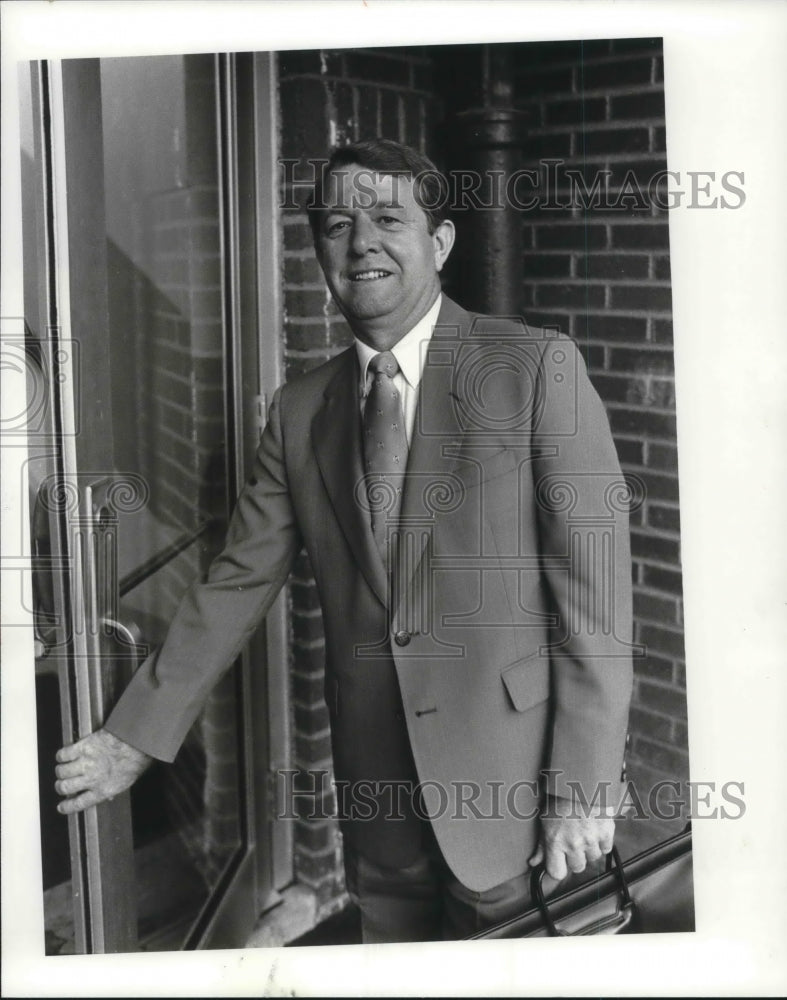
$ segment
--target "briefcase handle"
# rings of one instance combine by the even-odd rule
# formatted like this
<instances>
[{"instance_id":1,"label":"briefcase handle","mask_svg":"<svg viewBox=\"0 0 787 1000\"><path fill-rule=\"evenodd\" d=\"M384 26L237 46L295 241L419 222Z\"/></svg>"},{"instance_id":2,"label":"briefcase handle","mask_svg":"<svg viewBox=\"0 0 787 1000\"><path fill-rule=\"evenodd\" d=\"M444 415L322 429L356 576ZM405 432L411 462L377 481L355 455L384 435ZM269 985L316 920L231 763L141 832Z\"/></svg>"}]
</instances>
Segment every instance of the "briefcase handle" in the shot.
<instances>
[{"instance_id":1,"label":"briefcase handle","mask_svg":"<svg viewBox=\"0 0 787 1000\"><path fill-rule=\"evenodd\" d=\"M614 872L618 882L619 903L615 914L592 922L573 934L558 928L551 914L543 889L543 880L547 870L543 864L536 866L531 873L531 895L541 913L546 928L550 936L574 936L604 933L614 934L623 932L633 919L634 907L621 859L617 849L614 845L606 858L606 873Z\"/></svg>"}]
</instances>

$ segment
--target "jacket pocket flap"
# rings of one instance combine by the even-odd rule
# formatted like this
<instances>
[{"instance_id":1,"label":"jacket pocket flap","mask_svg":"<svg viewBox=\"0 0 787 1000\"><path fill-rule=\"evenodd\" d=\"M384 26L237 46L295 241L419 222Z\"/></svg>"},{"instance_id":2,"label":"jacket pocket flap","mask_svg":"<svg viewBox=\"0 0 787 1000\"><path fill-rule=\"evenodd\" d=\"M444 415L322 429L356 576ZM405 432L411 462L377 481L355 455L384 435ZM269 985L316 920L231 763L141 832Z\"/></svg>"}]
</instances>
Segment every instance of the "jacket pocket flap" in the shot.
<instances>
[{"instance_id":1,"label":"jacket pocket flap","mask_svg":"<svg viewBox=\"0 0 787 1000\"><path fill-rule=\"evenodd\" d=\"M549 697L550 691L550 679L548 663L531 655L508 666L501 671L501 678L505 686L514 708L518 711L522 712L540 703Z\"/></svg>"}]
</instances>

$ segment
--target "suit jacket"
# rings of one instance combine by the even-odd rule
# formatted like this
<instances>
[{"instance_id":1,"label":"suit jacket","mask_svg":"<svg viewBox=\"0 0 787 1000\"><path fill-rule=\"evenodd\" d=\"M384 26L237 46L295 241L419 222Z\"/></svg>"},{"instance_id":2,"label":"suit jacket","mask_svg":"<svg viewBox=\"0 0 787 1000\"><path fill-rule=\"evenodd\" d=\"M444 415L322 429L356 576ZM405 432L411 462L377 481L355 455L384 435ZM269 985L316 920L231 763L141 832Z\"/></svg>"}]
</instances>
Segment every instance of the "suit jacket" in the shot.
<instances>
[{"instance_id":1,"label":"suit jacket","mask_svg":"<svg viewBox=\"0 0 787 1000\"><path fill-rule=\"evenodd\" d=\"M326 698L330 711L336 776L348 780L406 777L402 742L420 780L442 854L462 883L479 892L524 872L537 837L536 812L544 790L569 797L574 782L589 801L601 784L618 791L631 690L631 577L625 489L605 413L572 340L518 322L471 315L445 297L425 362L390 573L386 573L371 531L362 472L357 358L354 347L276 391L250 478L239 498L224 550L212 564L207 580L188 591L161 649L142 665L105 725L115 735L160 759L171 760L220 674L231 664L275 599L303 543L308 551L321 599L326 640ZM363 850L364 832L351 824L345 830Z\"/></svg>"}]
</instances>

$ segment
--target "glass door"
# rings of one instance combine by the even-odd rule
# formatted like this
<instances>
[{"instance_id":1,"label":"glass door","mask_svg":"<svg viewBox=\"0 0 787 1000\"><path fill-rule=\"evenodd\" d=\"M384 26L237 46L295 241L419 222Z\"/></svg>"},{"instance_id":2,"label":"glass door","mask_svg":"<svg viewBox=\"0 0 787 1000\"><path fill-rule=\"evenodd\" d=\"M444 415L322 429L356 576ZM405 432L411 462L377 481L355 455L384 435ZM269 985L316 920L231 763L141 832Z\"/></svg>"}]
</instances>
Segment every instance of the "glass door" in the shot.
<instances>
[{"instance_id":1,"label":"glass door","mask_svg":"<svg viewBox=\"0 0 787 1000\"><path fill-rule=\"evenodd\" d=\"M26 67L23 82L23 210L28 371L46 405L30 463L30 497L36 604L36 665L47 954L241 946L258 913L276 901L275 887L286 882L286 851L264 791L286 740L275 702L285 664L266 660L276 641L276 618L212 692L173 765L154 765L129 793L67 821L54 811L53 751L99 726L136 666L161 639L181 596L218 553L259 427L260 395L276 373L262 370L255 313L260 286L244 270L239 240L239 184L259 185L259 161L249 171L240 147L238 121L239 74L258 97L264 68L248 57L178 56L55 61Z\"/></svg>"}]
</instances>

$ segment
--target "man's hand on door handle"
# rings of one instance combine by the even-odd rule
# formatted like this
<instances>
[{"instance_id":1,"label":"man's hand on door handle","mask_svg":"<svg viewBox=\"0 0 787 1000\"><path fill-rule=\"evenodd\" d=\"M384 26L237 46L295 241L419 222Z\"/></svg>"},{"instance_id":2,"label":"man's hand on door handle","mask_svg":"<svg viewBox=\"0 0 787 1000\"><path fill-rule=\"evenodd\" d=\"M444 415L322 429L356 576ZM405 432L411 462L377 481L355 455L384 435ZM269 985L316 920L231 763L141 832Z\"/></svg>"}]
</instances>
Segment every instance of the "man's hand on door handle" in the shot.
<instances>
[{"instance_id":1,"label":"man's hand on door handle","mask_svg":"<svg viewBox=\"0 0 787 1000\"><path fill-rule=\"evenodd\" d=\"M153 758L116 737L103 728L60 750L57 755L55 790L65 799L58 805L58 811L63 814L75 813L113 798L131 786L150 764Z\"/></svg>"}]
</instances>

